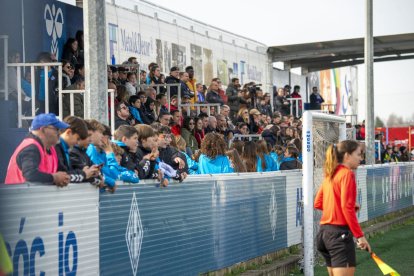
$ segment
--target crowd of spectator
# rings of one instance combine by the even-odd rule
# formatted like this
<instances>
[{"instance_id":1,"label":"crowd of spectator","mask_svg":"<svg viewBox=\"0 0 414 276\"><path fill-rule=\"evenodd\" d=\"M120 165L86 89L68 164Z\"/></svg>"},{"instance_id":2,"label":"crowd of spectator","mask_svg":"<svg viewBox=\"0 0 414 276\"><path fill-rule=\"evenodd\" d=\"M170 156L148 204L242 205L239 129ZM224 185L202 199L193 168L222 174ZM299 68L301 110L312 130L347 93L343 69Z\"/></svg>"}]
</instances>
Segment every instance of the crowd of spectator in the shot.
<instances>
[{"instance_id":1,"label":"crowd of spectator","mask_svg":"<svg viewBox=\"0 0 414 276\"><path fill-rule=\"evenodd\" d=\"M411 153L407 146L390 143L387 144L383 133L380 132L375 135L375 160L377 164L384 163L394 163L403 162L414 161L414 148L411 149ZM356 133L356 140L365 141L365 120L361 123L354 126Z\"/></svg>"},{"instance_id":2,"label":"crowd of spectator","mask_svg":"<svg viewBox=\"0 0 414 276\"><path fill-rule=\"evenodd\" d=\"M74 116L70 116L70 96L63 93L63 111L64 122L60 122L52 113L58 113L57 72L52 66L47 74L42 69L37 71L38 87L35 97L41 112L44 111L45 92L49 95L49 114L40 114L33 120L30 134L17 149L10 162L6 180L7 184L29 181L52 182L58 185L65 185L70 182L90 182L114 191L119 180L138 184L139 179L157 179L162 186L167 186L171 179L182 181L190 174L238 173L301 169L302 124L301 120L302 106L299 86L294 86L292 94L290 84L276 90L271 103L271 94L262 90L259 84L251 82L241 86L239 78L233 78L225 90L219 78L213 78L207 86L196 80L193 66L187 66L183 72L176 66L170 67L169 74L166 78L156 63L149 64L148 71L140 69L136 57L131 57L120 66L108 66L108 89L115 90L115 109L108 112L115 115L115 132L111 133L110 128L95 120L84 120L83 94L74 94ZM83 37L80 32L76 38L68 39L61 59L63 75L61 80L63 89L84 90ZM381 157L384 162L403 161L407 158L407 150L402 148L397 150L385 148ZM311 97L311 109L319 109L324 100L314 86ZM38 62L56 62L56 57L48 53L40 53ZM49 92L42 84L47 76L49 80ZM45 170L44 165L49 161L53 166Z\"/></svg>"}]
</instances>

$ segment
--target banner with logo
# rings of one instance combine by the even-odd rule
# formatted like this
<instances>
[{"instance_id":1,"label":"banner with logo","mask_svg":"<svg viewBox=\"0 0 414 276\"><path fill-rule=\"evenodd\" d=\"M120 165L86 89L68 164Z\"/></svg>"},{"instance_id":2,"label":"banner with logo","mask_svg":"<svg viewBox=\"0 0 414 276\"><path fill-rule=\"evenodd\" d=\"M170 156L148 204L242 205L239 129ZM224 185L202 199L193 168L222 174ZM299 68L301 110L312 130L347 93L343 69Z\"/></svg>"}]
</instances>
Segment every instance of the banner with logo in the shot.
<instances>
[{"instance_id":1,"label":"banner with logo","mask_svg":"<svg viewBox=\"0 0 414 276\"><path fill-rule=\"evenodd\" d=\"M56 55L60 60L64 45L68 38L72 37L74 38L78 30L83 30L83 13L81 8L66 4L58 1L50 0L22 1L6 0L2 2L2 9L9 11L2 14L4 22L0 28L1 34L5 34L9 35L9 53L18 52L25 57L26 62L34 62L40 52L50 52ZM21 16L23 10L24 26L22 26L22 20Z\"/></svg>"},{"instance_id":2,"label":"banner with logo","mask_svg":"<svg viewBox=\"0 0 414 276\"><path fill-rule=\"evenodd\" d=\"M85 183L83 184L72 184L64 188L48 185L6 185L0 185L0 232L4 239L7 251L13 263L14 275L99 275L99 257L98 190L92 185Z\"/></svg>"},{"instance_id":3,"label":"banner with logo","mask_svg":"<svg viewBox=\"0 0 414 276\"><path fill-rule=\"evenodd\" d=\"M392 212L411 206L413 203L413 184L414 182L413 165L397 165L395 164L390 166L378 166L367 170L367 191L368 213L368 219L371 219Z\"/></svg>"},{"instance_id":4,"label":"banner with logo","mask_svg":"<svg viewBox=\"0 0 414 276\"><path fill-rule=\"evenodd\" d=\"M286 189L287 209L287 230L288 236L287 240L288 246L296 245L302 242L301 238L303 222L303 213L302 202L303 198L302 177L302 171L298 171L294 172L290 171L285 171L281 173L286 177L287 185Z\"/></svg>"},{"instance_id":5,"label":"banner with logo","mask_svg":"<svg viewBox=\"0 0 414 276\"><path fill-rule=\"evenodd\" d=\"M193 275L230 266L237 263L287 247L286 215L286 177L264 174L260 177L248 175L242 177L236 176L203 176L191 178L180 184L174 183L163 189L151 184L125 185L118 188L115 194L100 194L100 260L101 271L109 275L115 274L130 275Z\"/></svg>"}]
</instances>

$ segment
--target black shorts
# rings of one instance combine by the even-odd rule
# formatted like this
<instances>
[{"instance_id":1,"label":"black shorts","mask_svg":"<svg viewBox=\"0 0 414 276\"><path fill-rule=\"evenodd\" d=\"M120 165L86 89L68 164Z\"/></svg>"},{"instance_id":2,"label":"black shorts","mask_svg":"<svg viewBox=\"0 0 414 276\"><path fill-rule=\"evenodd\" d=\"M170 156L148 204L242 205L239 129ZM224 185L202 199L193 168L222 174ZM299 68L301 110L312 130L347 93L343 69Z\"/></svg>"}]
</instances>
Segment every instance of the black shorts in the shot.
<instances>
[{"instance_id":1,"label":"black shorts","mask_svg":"<svg viewBox=\"0 0 414 276\"><path fill-rule=\"evenodd\" d=\"M347 226L329 225L320 225L320 229L317 235L317 249L322 255L325 259L327 267L356 267L356 258L355 245L353 240L353 236L351 232Z\"/></svg>"}]
</instances>

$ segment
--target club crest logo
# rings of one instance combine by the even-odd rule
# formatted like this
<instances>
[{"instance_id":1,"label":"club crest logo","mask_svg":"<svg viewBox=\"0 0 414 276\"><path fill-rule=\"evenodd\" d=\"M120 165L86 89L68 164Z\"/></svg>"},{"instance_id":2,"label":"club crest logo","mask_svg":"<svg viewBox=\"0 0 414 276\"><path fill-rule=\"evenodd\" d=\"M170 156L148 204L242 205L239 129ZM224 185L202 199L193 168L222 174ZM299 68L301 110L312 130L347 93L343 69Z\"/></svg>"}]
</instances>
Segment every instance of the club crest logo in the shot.
<instances>
[{"instance_id":1,"label":"club crest logo","mask_svg":"<svg viewBox=\"0 0 414 276\"><path fill-rule=\"evenodd\" d=\"M56 9L56 8L54 4L53 3L51 7L48 3L45 7L44 13L44 17L46 28L47 34L52 38L50 50L57 58L59 55L59 47L58 41L61 36L62 36L64 20L63 13L60 7Z\"/></svg>"},{"instance_id":2,"label":"club crest logo","mask_svg":"<svg viewBox=\"0 0 414 276\"><path fill-rule=\"evenodd\" d=\"M269 214L270 224L272 232L272 236L273 240L275 240L277 217L277 209L276 194L274 185L272 185L269 207Z\"/></svg>"},{"instance_id":3,"label":"club crest logo","mask_svg":"<svg viewBox=\"0 0 414 276\"><path fill-rule=\"evenodd\" d=\"M133 272L133 276L137 274L139 260L141 251L141 247L143 239L143 235L144 233L136 196L134 191L133 196L131 203L131 208L126 231L125 238L127 245Z\"/></svg>"}]
</instances>

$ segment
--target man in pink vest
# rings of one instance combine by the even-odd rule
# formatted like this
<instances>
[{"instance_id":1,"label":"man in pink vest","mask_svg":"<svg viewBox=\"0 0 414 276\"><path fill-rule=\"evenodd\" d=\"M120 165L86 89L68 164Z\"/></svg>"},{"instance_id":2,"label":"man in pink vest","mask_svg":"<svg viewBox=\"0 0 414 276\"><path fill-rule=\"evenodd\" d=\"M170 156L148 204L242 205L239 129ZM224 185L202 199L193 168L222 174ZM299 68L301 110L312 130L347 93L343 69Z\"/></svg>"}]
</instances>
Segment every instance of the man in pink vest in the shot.
<instances>
[{"instance_id":1,"label":"man in pink vest","mask_svg":"<svg viewBox=\"0 0 414 276\"><path fill-rule=\"evenodd\" d=\"M59 130L68 128L69 125L59 120L54 113L45 114L41 113L34 118L28 135L17 148L11 158L8 167L5 184L17 184L27 182L54 183L58 186L65 186L69 183L70 179L69 175L65 172L58 172L58 158L54 147L59 141Z\"/></svg>"}]
</instances>

